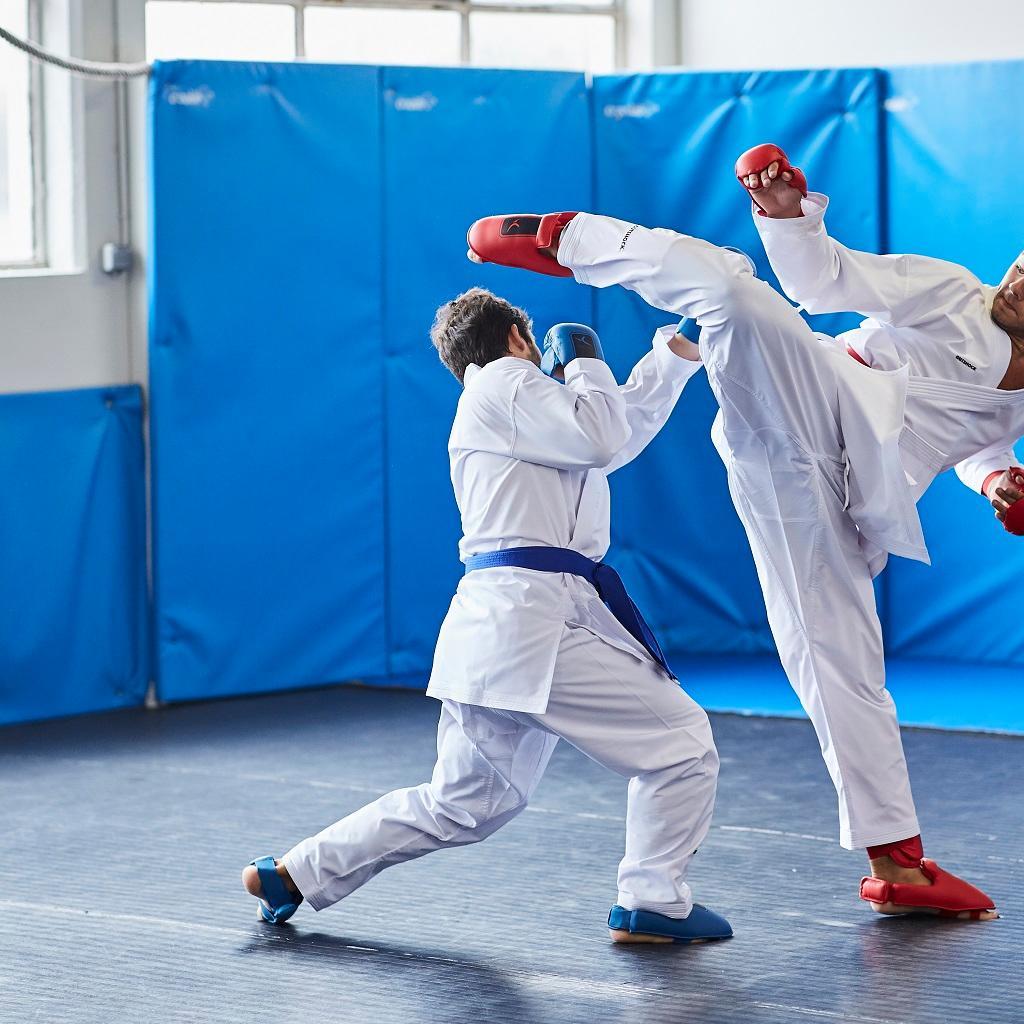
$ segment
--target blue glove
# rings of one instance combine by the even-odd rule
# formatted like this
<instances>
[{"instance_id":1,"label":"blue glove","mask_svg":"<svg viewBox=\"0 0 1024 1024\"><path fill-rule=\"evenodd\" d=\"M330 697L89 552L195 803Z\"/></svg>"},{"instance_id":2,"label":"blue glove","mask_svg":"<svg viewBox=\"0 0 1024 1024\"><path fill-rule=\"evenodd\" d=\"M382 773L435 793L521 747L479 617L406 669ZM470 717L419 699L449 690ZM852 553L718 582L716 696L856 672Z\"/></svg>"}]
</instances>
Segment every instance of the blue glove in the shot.
<instances>
[{"instance_id":1,"label":"blue glove","mask_svg":"<svg viewBox=\"0 0 1024 1024\"><path fill-rule=\"evenodd\" d=\"M594 358L604 360L603 352L599 338L592 328L576 323L561 323L550 328L543 339L541 369L547 376L553 376L556 369L565 367L575 358Z\"/></svg>"}]
</instances>

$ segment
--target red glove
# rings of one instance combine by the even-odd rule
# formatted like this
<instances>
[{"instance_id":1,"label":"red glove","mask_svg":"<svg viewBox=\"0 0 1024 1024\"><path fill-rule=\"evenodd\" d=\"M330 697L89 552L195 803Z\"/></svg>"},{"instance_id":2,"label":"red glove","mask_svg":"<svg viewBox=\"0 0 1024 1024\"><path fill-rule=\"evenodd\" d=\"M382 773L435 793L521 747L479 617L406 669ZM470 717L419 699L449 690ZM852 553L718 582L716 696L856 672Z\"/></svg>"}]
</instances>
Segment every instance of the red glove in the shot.
<instances>
[{"instance_id":1,"label":"red glove","mask_svg":"<svg viewBox=\"0 0 1024 1024\"><path fill-rule=\"evenodd\" d=\"M749 149L740 156L735 165L735 173L738 180L751 193L762 187L761 185L748 185L746 179L752 174L762 174L774 161L779 163L779 177L785 172L793 173L787 184L800 191L803 196L807 196L807 184L805 176L800 169L791 165L787 156L779 146L768 142Z\"/></svg>"},{"instance_id":2,"label":"red glove","mask_svg":"<svg viewBox=\"0 0 1024 1024\"><path fill-rule=\"evenodd\" d=\"M1010 504L1003 521L1004 530L1018 536L1024 536L1024 497ZM1024 471L1018 468L1011 468L1009 472L1011 481L1018 489L1024 491Z\"/></svg>"}]
</instances>

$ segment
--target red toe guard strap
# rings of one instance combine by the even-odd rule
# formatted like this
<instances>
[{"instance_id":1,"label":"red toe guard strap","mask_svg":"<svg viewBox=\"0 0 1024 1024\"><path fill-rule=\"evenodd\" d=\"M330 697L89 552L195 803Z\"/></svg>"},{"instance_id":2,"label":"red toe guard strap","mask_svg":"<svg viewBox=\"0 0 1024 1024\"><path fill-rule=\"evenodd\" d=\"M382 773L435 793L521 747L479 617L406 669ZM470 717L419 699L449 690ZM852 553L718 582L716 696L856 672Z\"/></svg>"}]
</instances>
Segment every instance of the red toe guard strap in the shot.
<instances>
[{"instance_id":1,"label":"red toe guard strap","mask_svg":"<svg viewBox=\"0 0 1024 1024\"><path fill-rule=\"evenodd\" d=\"M925 858L920 861L920 868L933 884L921 885L890 882L882 879L869 877L861 879L860 898L873 903L891 903L902 906L953 912L994 910L994 903L985 893L954 875L941 869L934 861Z\"/></svg>"},{"instance_id":2,"label":"red toe guard strap","mask_svg":"<svg viewBox=\"0 0 1024 1024\"><path fill-rule=\"evenodd\" d=\"M913 868L917 868L925 853L920 834L901 840L877 846L868 846L867 851L868 858L872 860L887 856L900 866Z\"/></svg>"}]
</instances>

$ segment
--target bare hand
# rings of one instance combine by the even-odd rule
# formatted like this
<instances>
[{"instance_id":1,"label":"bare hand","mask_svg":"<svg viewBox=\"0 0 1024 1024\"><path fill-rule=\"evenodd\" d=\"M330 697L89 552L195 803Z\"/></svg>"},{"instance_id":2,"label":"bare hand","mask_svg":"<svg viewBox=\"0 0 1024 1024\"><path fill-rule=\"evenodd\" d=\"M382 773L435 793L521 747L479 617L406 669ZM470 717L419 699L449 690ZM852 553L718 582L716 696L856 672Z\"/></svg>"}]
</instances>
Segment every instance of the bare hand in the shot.
<instances>
[{"instance_id":1,"label":"bare hand","mask_svg":"<svg viewBox=\"0 0 1024 1024\"><path fill-rule=\"evenodd\" d=\"M1010 505L1024 498L1024 483L1020 483L1021 479L1019 471L1007 470L998 477L994 478L987 489L986 494L995 510L995 516L1000 522L1004 521Z\"/></svg>"},{"instance_id":2,"label":"bare hand","mask_svg":"<svg viewBox=\"0 0 1024 1024\"><path fill-rule=\"evenodd\" d=\"M801 201L802 197L800 190L789 185L794 175L788 170L779 174L779 161L775 161L759 173L751 173L743 182L753 200L764 212L766 216L780 219L802 217Z\"/></svg>"}]
</instances>

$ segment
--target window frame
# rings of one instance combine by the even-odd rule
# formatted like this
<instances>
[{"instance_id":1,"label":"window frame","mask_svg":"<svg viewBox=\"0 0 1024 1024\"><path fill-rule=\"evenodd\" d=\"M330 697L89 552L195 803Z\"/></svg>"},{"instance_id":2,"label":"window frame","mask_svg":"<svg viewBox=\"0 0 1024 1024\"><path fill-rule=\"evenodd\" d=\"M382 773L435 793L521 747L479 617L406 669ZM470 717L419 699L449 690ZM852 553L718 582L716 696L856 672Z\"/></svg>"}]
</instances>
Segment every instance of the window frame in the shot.
<instances>
[{"instance_id":1,"label":"window frame","mask_svg":"<svg viewBox=\"0 0 1024 1024\"><path fill-rule=\"evenodd\" d=\"M28 64L28 100L29 150L32 214L32 254L28 259L16 260L0 259L0 272L4 272L45 269L49 266L47 256L46 188L45 167L45 141L43 68L39 62L26 56ZM42 39L42 0L25 0L29 38Z\"/></svg>"},{"instance_id":2,"label":"window frame","mask_svg":"<svg viewBox=\"0 0 1024 1024\"><path fill-rule=\"evenodd\" d=\"M460 61L463 66L471 64L471 38L470 15L477 12L537 14L599 15L611 18L613 22L614 44L614 58L617 67L626 66L627 44L626 0L571 0L557 3L540 0L495 0L491 2L484 0L242 0L249 3L269 3L294 8L294 37L295 61L305 60L305 10L311 7L351 9L432 10L457 12L460 16ZM205 2L227 2L227 0L205 0Z\"/></svg>"}]
</instances>

